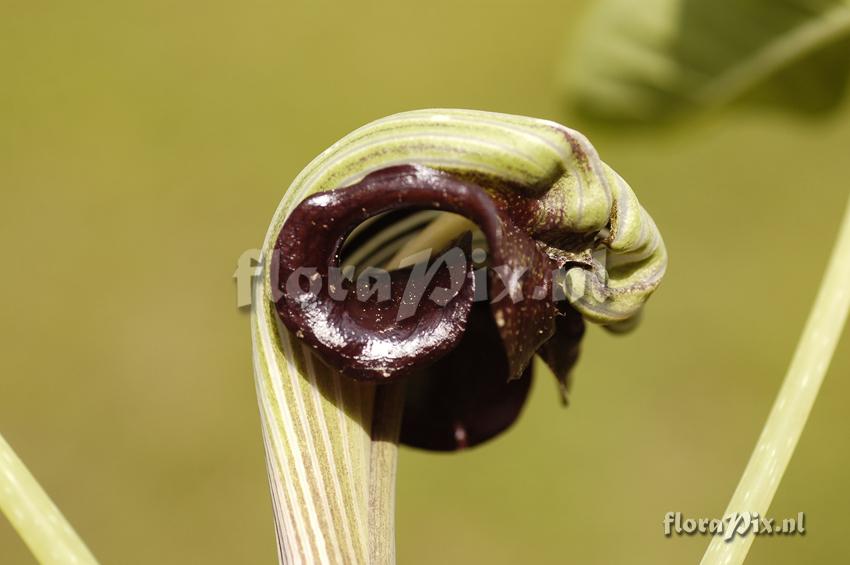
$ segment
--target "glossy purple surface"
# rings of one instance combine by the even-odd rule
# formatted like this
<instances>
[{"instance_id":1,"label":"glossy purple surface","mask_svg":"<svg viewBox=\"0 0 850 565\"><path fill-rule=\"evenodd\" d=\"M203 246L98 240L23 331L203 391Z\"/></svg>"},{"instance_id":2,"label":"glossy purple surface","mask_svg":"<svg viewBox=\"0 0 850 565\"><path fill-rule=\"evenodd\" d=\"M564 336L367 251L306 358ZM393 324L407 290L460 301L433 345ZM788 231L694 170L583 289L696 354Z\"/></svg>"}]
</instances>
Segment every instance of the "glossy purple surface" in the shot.
<instances>
[{"instance_id":1,"label":"glossy purple surface","mask_svg":"<svg viewBox=\"0 0 850 565\"><path fill-rule=\"evenodd\" d=\"M351 378L375 382L406 378L406 399L401 438L404 443L428 449L451 450L476 445L498 434L516 420L529 390L531 375L530 361L539 349L562 383L575 361L584 323L569 306L551 302L552 271L561 265L519 225L527 225L529 209L508 201L474 183L429 168L407 165L378 170L352 186L316 194L306 199L290 214L278 237L272 262L273 288L276 311L287 328L312 347L323 361ZM355 226L376 215L403 209L435 209L464 215L479 226L488 242L490 265L486 278L490 300L476 303L469 233L456 241L453 266L438 260L434 277L415 288L410 267L389 272L389 295L372 294L368 299L358 298L354 282L334 277L343 244ZM410 288L425 297L452 288L451 299L440 304L426 298L416 301L411 313ZM397 315L406 303L409 316Z\"/></svg>"}]
</instances>

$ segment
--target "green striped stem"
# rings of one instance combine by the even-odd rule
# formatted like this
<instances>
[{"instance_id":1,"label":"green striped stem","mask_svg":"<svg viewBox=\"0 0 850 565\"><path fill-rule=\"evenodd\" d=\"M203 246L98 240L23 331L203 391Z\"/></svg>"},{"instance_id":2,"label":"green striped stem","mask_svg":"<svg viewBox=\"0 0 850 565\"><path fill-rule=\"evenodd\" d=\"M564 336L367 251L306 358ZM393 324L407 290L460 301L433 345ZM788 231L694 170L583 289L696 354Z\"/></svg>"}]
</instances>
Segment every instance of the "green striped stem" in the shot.
<instances>
[{"instance_id":1,"label":"green striped stem","mask_svg":"<svg viewBox=\"0 0 850 565\"><path fill-rule=\"evenodd\" d=\"M2 436L0 436L0 508L40 563L50 565L95 565L97 561L83 541L79 537L56 506Z\"/></svg>"},{"instance_id":2,"label":"green striped stem","mask_svg":"<svg viewBox=\"0 0 850 565\"><path fill-rule=\"evenodd\" d=\"M839 235L817 297L778 395L759 439L724 515L748 512L765 516L802 433L840 337L850 309L850 203L848 203ZM737 536L728 541L721 537L713 538L701 562L702 565L738 565L743 563L755 537L750 533L743 537Z\"/></svg>"}]
</instances>

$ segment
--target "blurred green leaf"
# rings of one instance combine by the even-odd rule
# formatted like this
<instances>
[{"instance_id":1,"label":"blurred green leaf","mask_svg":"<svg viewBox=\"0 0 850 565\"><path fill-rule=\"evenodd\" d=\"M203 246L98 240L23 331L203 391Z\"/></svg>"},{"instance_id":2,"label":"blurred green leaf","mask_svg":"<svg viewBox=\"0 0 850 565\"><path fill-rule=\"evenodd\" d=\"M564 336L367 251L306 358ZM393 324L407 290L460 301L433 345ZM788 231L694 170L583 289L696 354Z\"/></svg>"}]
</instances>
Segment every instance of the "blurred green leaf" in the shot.
<instances>
[{"instance_id":1,"label":"blurred green leaf","mask_svg":"<svg viewBox=\"0 0 850 565\"><path fill-rule=\"evenodd\" d=\"M850 0L603 0L593 5L569 53L563 75L570 108L582 115L605 120L644 122L669 119L685 113L740 102L775 106L807 114L823 113L835 107L843 99L850 63Z\"/></svg>"}]
</instances>

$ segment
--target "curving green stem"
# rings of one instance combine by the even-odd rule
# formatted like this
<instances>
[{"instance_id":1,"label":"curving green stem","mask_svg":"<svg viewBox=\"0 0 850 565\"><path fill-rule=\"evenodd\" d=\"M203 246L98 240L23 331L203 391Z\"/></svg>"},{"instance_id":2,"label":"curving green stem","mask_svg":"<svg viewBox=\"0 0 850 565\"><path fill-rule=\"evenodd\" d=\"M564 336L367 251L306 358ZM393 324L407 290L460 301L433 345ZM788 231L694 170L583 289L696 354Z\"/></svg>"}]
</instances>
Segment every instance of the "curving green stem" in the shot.
<instances>
[{"instance_id":1,"label":"curving green stem","mask_svg":"<svg viewBox=\"0 0 850 565\"><path fill-rule=\"evenodd\" d=\"M725 516L735 513L756 512L761 516L765 516L805 426L845 323L850 307L850 203L848 203L840 232L818 295L781 388L753 453L727 508ZM754 538L751 533L743 537L737 536L727 542L720 536L713 538L701 562L702 565L738 565L744 561Z\"/></svg>"},{"instance_id":2,"label":"curving green stem","mask_svg":"<svg viewBox=\"0 0 850 565\"><path fill-rule=\"evenodd\" d=\"M30 472L0 434L0 509L6 516L40 563L47 564L65 564L88 565L98 562Z\"/></svg>"}]
</instances>

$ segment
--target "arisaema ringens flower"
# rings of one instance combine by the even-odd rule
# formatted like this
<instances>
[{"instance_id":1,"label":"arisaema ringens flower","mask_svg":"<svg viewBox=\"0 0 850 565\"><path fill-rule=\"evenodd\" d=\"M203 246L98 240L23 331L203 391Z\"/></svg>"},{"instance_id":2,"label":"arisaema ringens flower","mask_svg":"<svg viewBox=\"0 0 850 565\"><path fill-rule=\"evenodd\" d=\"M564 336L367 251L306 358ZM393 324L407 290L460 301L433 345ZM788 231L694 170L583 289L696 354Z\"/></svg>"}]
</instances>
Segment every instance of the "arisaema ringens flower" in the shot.
<instances>
[{"instance_id":1,"label":"arisaema ringens flower","mask_svg":"<svg viewBox=\"0 0 850 565\"><path fill-rule=\"evenodd\" d=\"M394 561L392 517L396 442L428 449L453 450L482 443L513 424L529 392L534 355L539 355L558 379L564 399L586 321L617 329L629 326L660 282L668 262L661 235L626 182L600 159L584 135L551 121L468 110L426 110L393 115L365 126L337 142L306 167L290 187L274 217L262 250L266 270L255 286L252 322L257 382L282 561L290 562L383 563Z\"/></svg>"}]
</instances>

